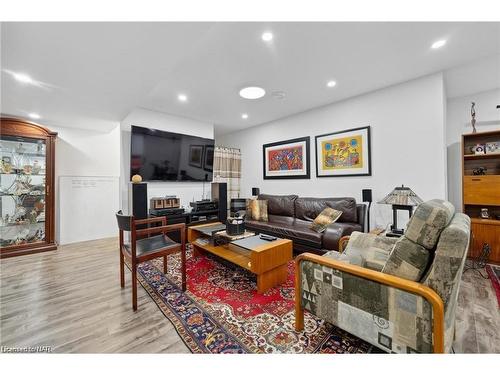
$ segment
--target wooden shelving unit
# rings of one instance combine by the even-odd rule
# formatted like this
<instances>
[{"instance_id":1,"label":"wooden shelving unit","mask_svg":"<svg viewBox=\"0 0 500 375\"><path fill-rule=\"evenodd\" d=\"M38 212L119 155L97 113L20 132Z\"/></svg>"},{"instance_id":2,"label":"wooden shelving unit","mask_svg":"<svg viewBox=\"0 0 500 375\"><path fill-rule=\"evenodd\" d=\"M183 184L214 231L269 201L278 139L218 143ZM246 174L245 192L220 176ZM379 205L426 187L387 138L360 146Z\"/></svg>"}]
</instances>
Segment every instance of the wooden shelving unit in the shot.
<instances>
[{"instance_id":1,"label":"wooden shelving unit","mask_svg":"<svg viewBox=\"0 0 500 375\"><path fill-rule=\"evenodd\" d=\"M496 219L497 215L500 215L500 153L492 153L481 155L474 155L472 149L476 144L485 144L489 142L500 142L500 130L495 131L467 134L462 135L462 180L463 202L463 212L471 217L472 235L472 241L469 256L474 257L479 255L484 244L488 243L491 248L490 261L500 264L500 220ZM473 170L480 167L486 168L486 175L474 175ZM490 216L488 219L481 218L481 209L487 208Z\"/></svg>"}]
</instances>

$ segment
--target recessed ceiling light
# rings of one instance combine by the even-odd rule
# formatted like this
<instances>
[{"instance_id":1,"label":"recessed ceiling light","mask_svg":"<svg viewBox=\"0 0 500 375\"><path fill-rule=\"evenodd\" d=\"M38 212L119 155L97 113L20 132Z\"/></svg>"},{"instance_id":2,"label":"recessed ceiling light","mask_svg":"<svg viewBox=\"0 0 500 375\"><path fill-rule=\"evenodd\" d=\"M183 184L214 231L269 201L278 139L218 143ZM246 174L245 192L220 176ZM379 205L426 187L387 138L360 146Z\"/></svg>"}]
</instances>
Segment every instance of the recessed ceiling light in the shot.
<instances>
[{"instance_id":1,"label":"recessed ceiling light","mask_svg":"<svg viewBox=\"0 0 500 375\"><path fill-rule=\"evenodd\" d=\"M433 49L437 49L442 47L446 44L446 40L439 40L435 42L434 42L431 47Z\"/></svg>"},{"instance_id":2,"label":"recessed ceiling light","mask_svg":"<svg viewBox=\"0 0 500 375\"><path fill-rule=\"evenodd\" d=\"M239 93L240 96L246 99L258 99L264 96L266 92L263 88L259 87L246 87L242 89L241 89Z\"/></svg>"},{"instance_id":3,"label":"recessed ceiling light","mask_svg":"<svg viewBox=\"0 0 500 375\"><path fill-rule=\"evenodd\" d=\"M18 81L22 83L29 84L30 84L34 83L33 79L29 76L27 74L19 73L12 73L13 77Z\"/></svg>"},{"instance_id":4,"label":"recessed ceiling light","mask_svg":"<svg viewBox=\"0 0 500 375\"><path fill-rule=\"evenodd\" d=\"M29 113L28 116L29 117L32 119L40 119L41 116L39 114L35 113Z\"/></svg>"},{"instance_id":5,"label":"recessed ceiling light","mask_svg":"<svg viewBox=\"0 0 500 375\"><path fill-rule=\"evenodd\" d=\"M248 119L248 114L245 113L241 115L241 118L244 119Z\"/></svg>"},{"instance_id":6,"label":"recessed ceiling light","mask_svg":"<svg viewBox=\"0 0 500 375\"><path fill-rule=\"evenodd\" d=\"M183 94L179 94L178 96L178 100L182 102L186 102L188 98L187 99L187 95Z\"/></svg>"},{"instance_id":7,"label":"recessed ceiling light","mask_svg":"<svg viewBox=\"0 0 500 375\"><path fill-rule=\"evenodd\" d=\"M336 81L330 80L332 81L328 81L327 83L327 87L331 87L329 88L336 86Z\"/></svg>"},{"instance_id":8,"label":"recessed ceiling light","mask_svg":"<svg viewBox=\"0 0 500 375\"><path fill-rule=\"evenodd\" d=\"M272 41L273 37L273 34L270 32L264 32L262 35L262 40L268 42Z\"/></svg>"}]
</instances>

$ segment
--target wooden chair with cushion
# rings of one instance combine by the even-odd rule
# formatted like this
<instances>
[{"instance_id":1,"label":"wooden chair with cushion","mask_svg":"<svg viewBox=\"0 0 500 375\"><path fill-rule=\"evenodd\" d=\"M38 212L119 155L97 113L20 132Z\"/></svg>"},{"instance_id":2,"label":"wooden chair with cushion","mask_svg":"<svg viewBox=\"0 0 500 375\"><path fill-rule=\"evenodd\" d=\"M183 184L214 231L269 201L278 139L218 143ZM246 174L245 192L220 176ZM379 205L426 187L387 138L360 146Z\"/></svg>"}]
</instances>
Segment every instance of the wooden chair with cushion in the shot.
<instances>
[{"instance_id":1,"label":"wooden chair with cushion","mask_svg":"<svg viewBox=\"0 0 500 375\"><path fill-rule=\"evenodd\" d=\"M137 310L137 265L143 262L159 257L163 257L163 272L167 274L167 255L180 251L181 257L182 291L186 291L186 265L185 242L185 224L180 224L166 225L166 217L135 220L134 216L125 215L120 211L116 214L119 230L120 262L120 279L122 289L125 285L124 268L124 262L125 258L130 262L132 274L132 299L133 311ZM180 232L181 243L177 243L168 237L167 233L176 231ZM161 226L156 226L138 230L138 226L161 223ZM124 232L130 232L130 243L124 243ZM156 235L152 236L151 234L161 233Z\"/></svg>"}]
</instances>

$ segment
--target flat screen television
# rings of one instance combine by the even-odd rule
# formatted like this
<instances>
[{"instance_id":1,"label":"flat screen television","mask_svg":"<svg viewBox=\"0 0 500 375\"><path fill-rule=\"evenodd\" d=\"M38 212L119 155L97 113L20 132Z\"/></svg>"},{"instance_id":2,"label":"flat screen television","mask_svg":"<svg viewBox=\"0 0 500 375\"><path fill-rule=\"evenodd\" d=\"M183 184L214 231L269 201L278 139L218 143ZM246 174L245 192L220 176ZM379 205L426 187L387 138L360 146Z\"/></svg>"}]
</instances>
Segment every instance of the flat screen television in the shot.
<instances>
[{"instance_id":1,"label":"flat screen television","mask_svg":"<svg viewBox=\"0 0 500 375\"><path fill-rule=\"evenodd\" d=\"M131 176L137 174L141 175L143 181L201 181L212 182L214 151L214 140L210 139L140 127L132 125L131 140L131 159L130 170Z\"/></svg>"}]
</instances>

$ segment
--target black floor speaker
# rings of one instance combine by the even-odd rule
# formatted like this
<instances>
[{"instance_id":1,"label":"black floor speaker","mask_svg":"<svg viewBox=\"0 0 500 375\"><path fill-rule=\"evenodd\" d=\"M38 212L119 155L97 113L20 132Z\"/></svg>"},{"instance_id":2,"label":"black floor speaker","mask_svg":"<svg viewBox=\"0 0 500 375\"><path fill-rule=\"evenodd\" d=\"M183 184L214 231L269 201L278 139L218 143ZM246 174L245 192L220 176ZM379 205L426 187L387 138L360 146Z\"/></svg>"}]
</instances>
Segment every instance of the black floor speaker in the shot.
<instances>
[{"instance_id":1,"label":"black floor speaker","mask_svg":"<svg viewBox=\"0 0 500 375\"><path fill-rule=\"evenodd\" d=\"M147 183L129 183L129 202L130 214L134 216L136 220L137 219L146 219L148 216L148 210L147 187Z\"/></svg>"},{"instance_id":2,"label":"black floor speaker","mask_svg":"<svg viewBox=\"0 0 500 375\"><path fill-rule=\"evenodd\" d=\"M219 214L218 215L219 221L226 224L227 216L227 183L211 183L211 191L212 201L217 201L218 203Z\"/></svg>"}]
</instances>

